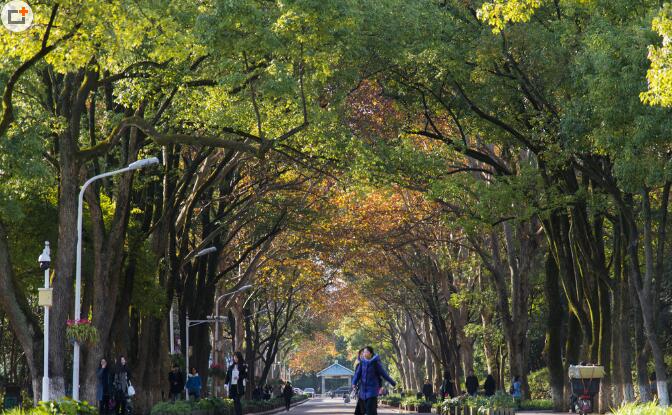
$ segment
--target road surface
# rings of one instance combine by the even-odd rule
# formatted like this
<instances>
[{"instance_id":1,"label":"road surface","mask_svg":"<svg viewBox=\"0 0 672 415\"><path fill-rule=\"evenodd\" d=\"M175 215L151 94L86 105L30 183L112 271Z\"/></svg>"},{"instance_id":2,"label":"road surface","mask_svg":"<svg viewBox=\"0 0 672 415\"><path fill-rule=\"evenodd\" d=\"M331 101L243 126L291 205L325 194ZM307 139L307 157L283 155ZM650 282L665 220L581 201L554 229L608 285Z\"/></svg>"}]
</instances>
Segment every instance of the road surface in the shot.
<instances>
[{"instance_id":1,"label":"road surface","mask_svg":"<svg viewBox=\"0 0 672 415\"><path fill-rule=\"evenodd\" d=\"M304 414L309 415L313 414L334 415L350 415L354 414L354 403L344 404L343 399L317 398L311 398L308 402L292 408L288 414L293 415L297 415ZM400 411L386 408L380 408L379 406L378 413L380 415L400 414Z\"/></svg>"}]
</instances>

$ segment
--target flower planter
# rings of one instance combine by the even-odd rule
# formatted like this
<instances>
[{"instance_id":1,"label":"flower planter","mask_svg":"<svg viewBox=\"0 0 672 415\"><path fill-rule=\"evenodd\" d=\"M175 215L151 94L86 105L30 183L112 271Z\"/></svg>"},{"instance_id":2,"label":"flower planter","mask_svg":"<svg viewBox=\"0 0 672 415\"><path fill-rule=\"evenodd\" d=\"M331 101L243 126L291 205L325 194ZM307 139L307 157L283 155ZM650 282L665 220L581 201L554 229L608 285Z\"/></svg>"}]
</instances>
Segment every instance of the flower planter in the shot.
<instances>
[{"instance_id":1,"label":"flower planter","mask_svg":"<svg viewBox=\"0 0 672 415\"><path fill-rule=\"evenodd\" d=\"M66 336L70 342L74 344L76 342L84 346L94 346L98 341L98 333L96 328L92 325L90 320L86 319L82 319L78 320L67 320Z\"/></svg>"},{"instance_id":2,"label":"flower planter","mask_svg":"<svg viewBox=\"0 0 672 415\"><path fill-rule=\"evenodd\" d=\"M419 404L418 406L417 404L416 411L419 413L430 413L432 412L432 408L431 404Z\"/></svg>"}]
</instances>

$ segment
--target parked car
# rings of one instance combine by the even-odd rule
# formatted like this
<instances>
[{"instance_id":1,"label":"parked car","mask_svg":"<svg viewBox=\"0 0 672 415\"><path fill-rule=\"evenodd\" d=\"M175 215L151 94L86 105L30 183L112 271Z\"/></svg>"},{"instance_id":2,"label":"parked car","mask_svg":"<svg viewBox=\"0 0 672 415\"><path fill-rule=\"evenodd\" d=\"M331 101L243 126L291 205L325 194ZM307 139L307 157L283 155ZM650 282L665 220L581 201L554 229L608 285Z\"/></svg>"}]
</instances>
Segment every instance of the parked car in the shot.
<instances>
[{"instance_id":1,"label":"parked car","mask_svg":"<svg viewBox=\"0 0 672 415\"><path fill-rule=\"evenodd\" d=\"M336 397L341 398L350 393L351 389L349 386L343 386L336 389L329 392L328 391L328 395L331 399Z\"/></svg>"},{"instance_id":2,"label":"parked car","mask_svg":"<svg viewBox=\"0 0 672 415\"><path fill-rule=\"evenodd\" d=\"M293 388L293 389L295 395L299 395L303 394L303 391L299 388Z\"/></svg>"},{"instance_id":3,"label":"parked car","mask_svg":"<svg viewBox=\"0 0 672 415\"><path fill-rule=\"evenodd\" d=\"M313 388L306 388L303 390L303 394L308 396L312 398L315 397L315 389Z\"/></svg>"}]
</instances>

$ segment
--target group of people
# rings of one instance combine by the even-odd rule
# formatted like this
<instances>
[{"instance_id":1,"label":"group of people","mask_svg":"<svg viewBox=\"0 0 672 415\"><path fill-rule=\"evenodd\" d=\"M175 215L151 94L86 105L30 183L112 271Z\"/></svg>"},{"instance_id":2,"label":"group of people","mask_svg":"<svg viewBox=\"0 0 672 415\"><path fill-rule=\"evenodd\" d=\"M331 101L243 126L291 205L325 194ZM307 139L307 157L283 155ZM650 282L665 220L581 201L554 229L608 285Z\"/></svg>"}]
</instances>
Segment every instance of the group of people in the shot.
<instances>
[{"instance_id":1,"label":"group of people","mask_svg":"<svg viewBox=\"0 0 672 415\"><path fill-rule=\"evenodd\" d=\"M472 370L470 370L465 380L465 386L468 394L472 396L477 396L480 385L478 379ZM496 382L492 374L488 374L484 382L483 386L484 396L492 396L495 394L496 386Z\"/></svg>"},{"instance_id":2,"label":"group of people","mask_svg":"<svg viewBox=\"0 0 672 415\"><path fill-rule=\"evenodd\" d=\"M466 394L473 396L477 395L481 386L478 377L475 375L473 370L469 370L467 377L465 379ZM489 373L486 378L482 386L484 396L492 396L496 393L497 384L493 375ZM444 380L440 392L442 398L449 398L454 397L454 392L450 378L450 373L445 373ZM522 383L519 376L514 376L509 393L516 399L522 398ZM430 379L426 379L422 390L422 394L428 402L433 400L433 388L429 380Z\"/></svg>"},{"instance_id":3,"label":"group of people","mask_svg":"<svg viewBox=\"0 0 672 415\"><path fill-rule=\"evenodd\" d=\"M235 352L233 358L233 362L227 369L225 380L225 384L228 391L228 397L234 401L234 415L242 415L242 406L241 399L245 394L245 387L248 376L247 367L245 363L241 352ZM189 396L199 400L201 394L201 378L196 369L192 367L185 383L185 381L178 365L174 365L169 375L170 393L170 399L175 400L180 399L182 392L186 389ZM280 383L277 390L269 392L279 398L280 394L284 398L287 411L289 411L291 404L291 399L294 394L292 386L290 382ZM262 399L265 392L259 387L253 391L253 398L258 399Z\"/></svg>"},{"instance_id":4,"label":"group of people","mask_svg":"<svg viewBox=\"0 0 672 415\"><path fill-rule=\"evenodd\" d=\"M96 373L97 379L96 398L99 404L99 410L101 415L109 414L113 412L119 415L125 415L128 409L129 391L129 387L131 387L131 375L125 356L120 356L113 368L109 366L106 359L102 358Z\"/></svg>"},{"instance_id":5,"label":"group of people","mask_svg":"<svg viewBox=\"0 0 672 415\"><path fill-rule=\"evenodd\" d=\"M252 400L269 400L273 398L279 398L281 397L286 398L289 393L289 400L294 394L292 385L289 381L285 382L281 380L273 385L268 384L264 386L264 385L257 384L255 388L252 393Z\"/></svg>"},{"instance_id":6,"label":"group of people","mask_svg":"<svg viewBox=\"0 0 672 415\"><path fill-rule=\"evenodd\" d=\"M180 398L183 390L186 390L189 396L195 398L196 400L200 399L201 389L202 385L200 376L196 368L192 367L187 375L186 384L182 373L177 365L173 365L172 369L168 376L169 384L169 397L174 401Z\"/></svg>"},{"instance_id":7,"label":"group of people","mask_svg":"<svg viewBox=\"0 0 672 415\"><path fill-rule=\"evenodd\" d=\"M187 392L188 396L197 400L200 399L202 385L200 376L196 368L192 367L187 377L186 382L178 365L174 365L168 376L169 386L169 396L173 401L181 399L183 391ZM240 401L241 397L244 396L245 381L247 377L247 367L244 362L242 353L236 352L233 358L233 362L228 368L225 383L228 389L229 396L234 402L234 410L236 415L242 415L242 405Z\"/></svg>"}]
</instances>

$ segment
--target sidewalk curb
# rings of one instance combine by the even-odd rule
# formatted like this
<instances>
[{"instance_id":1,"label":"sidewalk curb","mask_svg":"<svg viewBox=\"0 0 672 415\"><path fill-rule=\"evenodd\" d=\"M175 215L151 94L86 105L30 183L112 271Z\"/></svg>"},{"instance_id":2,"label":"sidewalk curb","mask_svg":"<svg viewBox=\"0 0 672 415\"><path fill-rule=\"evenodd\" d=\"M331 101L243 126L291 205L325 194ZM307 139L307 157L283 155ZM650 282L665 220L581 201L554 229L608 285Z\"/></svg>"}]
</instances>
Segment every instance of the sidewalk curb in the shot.
<instances>
[{"instance_id":1,"label":"sidewalk curb","mask_svg":"<svg viewBox=\"0 0 672 415\"><path fill-rule=\"evenodd\" d=\"M246 414L249 415L268 415L284 412L287 410L283 407L282 407L263 412ZM304 399L304 400L291 404L290 407L291 408L301 405L309 401L309 399Z\"/></svg>"},{"instance_id":2,"label":"sidewalk curb","mask_svg":"<svg viewBox=\"0 0 672 415\"><path fill-rule=\"evenodd\" d=\"M398 411L398 413L405 414L416 414L417 412L408 411L404 410L399 407L397 407L386 405L380 405L377 407L382 408L384 408Z\"/></svg>"}]
</instances>

